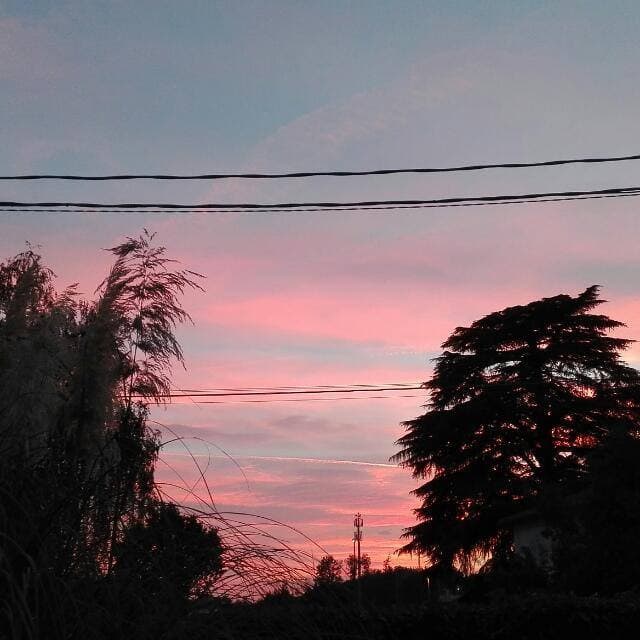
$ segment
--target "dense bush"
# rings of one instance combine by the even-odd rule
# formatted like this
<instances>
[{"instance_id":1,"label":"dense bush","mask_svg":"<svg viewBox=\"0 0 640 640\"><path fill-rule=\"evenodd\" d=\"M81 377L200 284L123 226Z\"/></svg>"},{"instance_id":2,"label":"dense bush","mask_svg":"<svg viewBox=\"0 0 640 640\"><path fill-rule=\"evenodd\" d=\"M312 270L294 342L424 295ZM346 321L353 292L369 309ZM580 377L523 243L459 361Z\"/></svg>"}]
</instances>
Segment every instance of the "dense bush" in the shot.
<instances>
[{"instance_id":1,"label":"dense bush","mask_svg":"<svg viewBox=\"0 0 640 640\"><path fill-rule=\"evenodd\" d=\"M114 549L115 567L113 573L118 582L128 582L145 594L145 598L164 599L184 599L191 595L207 595L222 569L221 555L222 549L217 530L206 526L193 515L182 514L174 504L158 503L150 508L145 522L136 523L128 528Z\"/></svg>"},{"instance_id":2,"label":"dense bush","mask_svg":"<svg viewBox=\"0 0 640 640\"><path fill-rule=\"evenodd\" d=\"M491 600L506 595L524 594L543 591L550 586L550 575L536 563L529 553L525 555L510 553L508 554L500 554L486 562L478 572L467 577L464 581L463 590L463 600L467 602Z\"/></svg>"},{"instance_id":3,"label":"dense bush","mask_svg":"<svg viewBox=\"0 0 640 640\"><path fill-rule=\"evenodd\" d=\"M208 640L214 632L225 638L260 638L266 640L326 640L340 638L347 640L365 638L373 640L532 640L565 640L573 637L623 640L636 638L640 619L640 599L635 595L620 596L614 599L546 595L502 599L488 604L436 603L419 606L372 606L366 603L362 609L352 606L324 606L299 600L285 603L265 603L261 605L233 605L214 613L189 617L183 631L192 640Z\"/></svg>"},{"instance_id":4,"label":"dense bush","mask_svg":"<svg viewBox=\"0 0 640 640\"><path fill-rule=\"evenodd\" d=\"M558 586L565 590L587 595L595 593L612 594L631 589L640 589L640 481L640 441L636 437L613 435L604 449L591 459L589 478L585 489L571 509L567 511L558 532L554 557Z\"/></svg>"},{"instance_id":5,"label":"dense bush","mask_svg":"<svg viewBox=\"0 0 640 640\"><path fill-rule=\"evenodd\" d=\"M359 579L316 584L302 595L296 602L304 602L324 606L334 606L338 608L345 608L358 607L360 602L366 602L371 605L390 606L408 605L413 606L422 604L429 599L428 582L424 571L402 567L398 567L388 571L374 571L364 575Z\"/></svg>"}]
</instances>

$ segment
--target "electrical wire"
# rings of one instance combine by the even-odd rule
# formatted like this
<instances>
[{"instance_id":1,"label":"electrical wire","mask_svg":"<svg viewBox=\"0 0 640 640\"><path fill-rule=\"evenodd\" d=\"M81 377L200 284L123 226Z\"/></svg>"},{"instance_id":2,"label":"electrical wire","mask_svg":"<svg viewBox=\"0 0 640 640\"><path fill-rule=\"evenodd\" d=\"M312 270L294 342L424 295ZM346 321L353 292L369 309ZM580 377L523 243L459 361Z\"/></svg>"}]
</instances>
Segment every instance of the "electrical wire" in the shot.
<instances>
[{"instance_id":1,"label":"electrical wire","mask_svg":"<svg viewBox=\"0 0 640 640\"><path fill-rule=\"evenodd\" d=\"M332 210L368 210L454 206L474 206L492 204L503 204L611 197L626 197L640 195L640 186L607 188L594 190L548 192L483 196L455 197L433 199L391 200L377 200L342 202L295 202L270 204L258 203L213 203L191 204L161 203L121 203L117 204L86 202L34 202L0 201L0 211L12 210L19 211L33 209L37 211L48 212L59 209L73 211L79 209L95 212L106 210L113 212L136 211L151 209L174 213L185 210L197 212L214 213L236 211L251 213L266 211L300 211L308 208L319 211ZM162 211L144 211L151 213L159 213Z\"/></svg>"},{"instance_id":2,"label":"electrical wire","mask_svg":"<svg viewBox=\"0 0 640 640\"><path fill-rule=\"evenodd\" d=\"M422 397L415 395L398 394L392 395L345 396L337 396L334 394L354 394L386 391L405 392L425 389L423 385L411 381L411 383L385 383L380 385L368 384L291 386L277 387L250 387L195 389L174 389L170 393L158 396L163 399L171 401L172 406L188 406L204 404L224 404L323 401L334 401L376 399L411 398ZM227 399L248 396L260 396L259 399L251 399L231 400ZM296 398L280 397L281 396L303 395L314 397ZM216 400L201 400L201 398L216 398ZM316 397L329 394L334 397ZM143 397L133 394L132 398L139 398Z\"/></svg>"},{"instance_id":3,"label":"electrical wire","mask_svg":"<svg viewBox=\"0 0 640 640\"><path fill-rule=\"evenodd\" d=\"M186 393L177 393L173 392L166 394L162 394L157 397L164 398L184 398L217 397L256 396L297 395L322 394L349 393L355 393L385 391L391 391L418 390L424 388L421 386L382 386L378 387L356 388L345 387L333 389L312 389L290 390L277 390L275 391L265 390L219 391L210 392L206 391L201 391ZM133 394L132 397L137 398L142 396Z\"/></svg>"},{"instance_id":4,"label":"electrical wire","mask_svg":"<svg viewBox=\"0 0 640 640\"><path fill-rule=\"evenodd\" d=\"M343 177L406 174L418 174L460 172L499 169L531 168L557 166L573 164L594 164L632 161L640 159L640 153L626 156L588 157L568 159L558 159L535 162L523 162L472 164L444 167L391 169L344 171L317 171L274 173L219 173L197 174L128 174L94 175L40 174L6 175L0 175L0 180L17 181L52 180L82 181L149 180L202 180L241 179L275 179L304 178L324 176L329 177Z\"/></svg>"},{"instance_id":5,"label":"electrical wire","mask_svg":"<svg viewBox=\"0 0 640 640\"><path fill-rule=\"evenodd\" d=\"M326 402L337 401L365 400L376 399L393 399L416 398L423 397L418 395L385 395L383 396L357 396L343 397L321 398L297 398L293 399L287 398L275 398L255 400L222 400L212 401L208 400L202 401L194 400L193 403L183 402L171 403L171 406L189 406L205 404L234 404L257 403L296 402L307 402L322 401Z\"/></svg>"},{"instance_id":6,"label":"electrical wire","mask_svg":"<svg viewBox=\"0 0 640 640\"><path fill-rule=\"evenodd\" d=\"M187 394L192 393L219 392L235 392L258 391L280 391L287 390L292 391L316 389L329 389L337 392L346 389L351 389L358 388L367 391L375 390L380 387L392 387L399 390L408 389L412 389L419 383L415 382L395 382L375 384L359 384L337 385L299 385L283 386L255 387L195 388L176 388L172 389L172 393L178 392Z\"/></svg>"},{"instance_id":7,"label":"electrical wire","mask_svg":"<svg viewBox=\"0 0 640 640\"><path fill-rule=\"evenodd\" d=\"M634 192L624 194L553 198L543 198L527 200L516 200L501 202L482 202L455 204L421 205L347 208L315 208L254 210L248 209L236 209L232 210L224 209L201 209L193 210L183 209L179 210L145 209L52 209L48 208L36 209L19 208L11 209L0 208L0 213L45 213L52 214L75 213L95 213L128 214L134 213L149 214L214 214L291 213L314 212L368 212L379 211L385 213L392 211L407 209L416 210L420 209L493 206L553 202L558 202L615 198L637 197L640 192Z\"/></svg>"}]
</instances>

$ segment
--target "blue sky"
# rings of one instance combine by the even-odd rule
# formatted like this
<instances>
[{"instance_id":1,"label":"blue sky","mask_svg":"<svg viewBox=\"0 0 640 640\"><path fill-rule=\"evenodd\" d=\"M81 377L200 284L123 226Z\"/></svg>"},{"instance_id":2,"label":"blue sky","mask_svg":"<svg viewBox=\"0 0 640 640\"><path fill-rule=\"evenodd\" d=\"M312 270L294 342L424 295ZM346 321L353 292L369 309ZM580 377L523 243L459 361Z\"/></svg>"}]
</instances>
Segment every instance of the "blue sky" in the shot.
<instances>
[{"instance_id":1,"label":"blue sky","mask_svg":"<svg viewBox=\"0 0 640 640\"><path fill-rule=\"evenodd\" d=\"M466 157L496 156L502 151L549 154L549 140L527 127L518 138L504 135L487 148L486 133L496 133L498 117L505 132L530 119L532 105L518 103L542 87L548 90L547 118L541 113L537 132L571 122L572 148L566 150L567 136L558 137L553 151L579 152L609 145L615 129L617 141L626 140L618 122L604 123L586 139L576 140L575 133L590 123L585 117L567 118L566 109L581 117L610 102L624 112L638 96L636 49L639 9L634 2L444 2L114 2L2 2L4 49L1 78L5 88L2 115L7 141L0 152L0 166L15 170L63 170L148 169L150 161L168 168L242 167L254 146L301 116L346 103L358 95L389 89L401 105L408 100L397 85L409 73L420 73L424 88L441 86L444 77L479 68L486 89L455 105L446 119L438 118L439 128L450 132L430 132L437 148L382 148L371 161L396 163L414 160L460 158L460 152L450 133L466 137ZM364 159L352 152L335 159L342 166L358 164ZM288 158L269 158L267 162L286 166ZM591 104L583 104L579 96L591 93Z\"/></svg>"}]
</instances>

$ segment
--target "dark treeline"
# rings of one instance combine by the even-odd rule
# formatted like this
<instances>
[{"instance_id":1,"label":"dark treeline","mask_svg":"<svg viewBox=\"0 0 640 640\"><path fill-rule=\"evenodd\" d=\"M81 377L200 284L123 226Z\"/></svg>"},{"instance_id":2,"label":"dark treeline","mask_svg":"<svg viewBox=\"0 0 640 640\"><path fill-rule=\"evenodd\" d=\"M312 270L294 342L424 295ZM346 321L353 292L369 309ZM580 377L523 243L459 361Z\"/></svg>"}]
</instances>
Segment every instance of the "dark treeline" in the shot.
<instances>
[{"instance_id":1,"label":"dark treeline","mask_svg":"<svg viewBox=\"0 0 640 640\"><path fill-rule=\"evenodd\" d=\"M620 358L630 341L610 335L621 323L592 311L602 303L596 286L576 296L560 295L494 313L452 333L436 362L424 414L406 423L396 459L419 479L417 524L405 531L404 553L422 553L427 570L385 567L374 572L365 553L358 579L355 556L341 563L329 556L321 559L313 575L291 569L300 559L291 547L251 525L232 523L205 511L174 504L153 476L162 443L148 410L170 391L171 364L183 362L174 329L189 318L179 302L185 290L199 288L200 276L172 262L146 232L111 249L114 264L91 302L82 299L73 287L57 292L53 274L31 247L0 266L0 638L60 638L341 638L422 638L427 631L435 638L557 638L572 628L630 638L640 618L640 374Z\"/></svg>"}]
</instances>

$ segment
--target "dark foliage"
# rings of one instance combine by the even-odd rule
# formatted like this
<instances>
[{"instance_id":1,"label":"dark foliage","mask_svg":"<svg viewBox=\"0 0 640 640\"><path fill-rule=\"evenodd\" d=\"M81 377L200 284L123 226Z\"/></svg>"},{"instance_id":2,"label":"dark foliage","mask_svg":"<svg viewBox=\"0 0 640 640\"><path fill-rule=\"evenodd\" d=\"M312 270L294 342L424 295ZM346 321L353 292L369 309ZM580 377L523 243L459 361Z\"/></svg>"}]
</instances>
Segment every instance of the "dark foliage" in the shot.
<instances>
[{"instance_id":1,"label":"dark foliage","mask_svg":"<svg viewBox=\"0 0 640 640\"><path fill-rule=\"evenodd\" d=\"M344 570L349 579L352 580L356 579L357 575L357 555L351 553L344 561ZM366 553L361 553L360 566L361 575L368 575L371 571L371 557Z\"/></svg>"},{"instance_id":2,"label":"dark foliage","mask_svg":"<svg viewBox=\"0 0 640 640\"><path fill-rule=\"evenodd\" d=\"M79 301L73 286L57 294L53 282L54 274L42 264L41 257L31 249L0 265L0 539L0 628L14 638L118 637L119 623L131 625L150 614L153 590L170 576L182 596L204 582L206 568L219 573L220 547L217 535L169 505L158 505L153 476L159 445L158 435L148 424L148 403L161 402L168 389L171 360L183 360L173 332L177 324L189 319L177 300L186 288L197 287L193 273L174 268L161 247L153 246L153 236L147 233L111 249L116 259L94 302ZM121 578L125 569L147 579L144 592ZM157 533L162 519L182 541L172 547L167 538ZM144 546L145 556L136 567L132 560L134 541ZM114 570L119 559L118 580ZM184 551L186 560L176 560Z\"/></svg>"},{"instance_id":3,"label":"dark foliage","mask_svg":"<svg viewBox=\"0 0 640 640\"><path fill-rule=\"evenodd\" d=\"M260 602L265 605L281 605L292 603L296 597L289 588L286 583L284 583L263 597Z\"/></svg>"},{"instance_id":4,"label":"dark foliage","mask_svg":"<svg viewBox=\"0 0 640 640\"><path fill-rule=\"evenodd\" d=\"M590 482L571 507L565 510L558 529L554 556L557 580L561 588L581 594L611 594L632 589L640 589L640 471L640 440L636 437L614 433L605 446L590 462Z\"/></svg>"},{"instance_id":5,"label":"dark foliage","mask_svg":"<svg viewBox=\"0 0 640 640\"><path fill-rule=\"evenodd\" d=\"M535 562L534 558L529 554L511 553L507 554L498 554L486 562L477 573L466 577L461 584L462 601L468 602L489 601L510 596L544 592L548 590L551 582L549 574Z\"/></svg>"},{"instance_id":6,"label":"dark foliage","mask_svg":"<svg viewBox=\"0 0 640 640\"><path fill-rule=\"evenodd\" d=\"M314 583L317 586L325 586L342 580L342 567L340 562L331 555L326 555L321 558L316 568L316 573Z\"/></svg>"},{"instance_id":7,"label":"dark foliage","mask_svg":"<svg viewBox=\"0 0 640 640\"><path fill-rule=\"evenodd\" d=\"M363 605L398 606L415 606L423 604L430 599L429 584L425 571L401 567L397 567L386 572L380 571L372 571L358 579L344 581L338 580L314 585L303 594L295 599L296 603L304 602L327 606L334 606L338 609L345 608L351 608L360 609Z\"/></svg>"},{"instance_id":8,"label":"dark foliage","mask_svg":"<svg viewBox=\"0 0 640 640\"><path fill-rule=\"evenodd\" d=\"M157 503L151 507L144 522L137 522L126 529L122 539L116 546L114 552L115 564L114 575L119 580L132 582L150 598L185 598L191 595L203 595L209 593L222 568L221 558L222 550L217 531L202 524L195 516L182 514L174 504Z\"/></svg>"},{"instance_id":9,"label":"dark foliage","mask_svg":"<svg viewBox=\"0 0 640 640\"><path fill-rule=\"evenodd\" d=\"M630 342L607 334L622 323L590 312L603 302L598 296L598 287L592 286L577 296L560 295L490 314L466 328L458 328L443 345L444 352L437 360L432 379L424 385L430 393L426 414L406 423L407 433L397 443L402 447L395 460L412 469L415 476L427 481L414 492L423 503L416 511L419 523L405 531L409 541L403 551L425 553L433 563L458 563L469 571L477 560L509 545L509 530L499 524L502 518L532 506L543 495L565 494L577 489L585 475L587 458L613 430L628 432L637 428L640 411L640 379L637 371L623 364L619 354Z\"/></svg>"},{"instance_id":10,"label":"dark foliage","mask_svg":"<svg viewBox=\"0 0 640 640\"><path fill-rule=\"evenodd\" d=\"M470 640L565 640L576 636L585 640L611 638L618 640L635 640L640 622L640 600L637 596L627 595L614 598L581 598L573 596L533 595L525 597L508 597L485 604L450 603L446 604L432 603L419 606L397 606L366 603L362 609L334 603L329 606L301 599L288 603L257 605L235 605L214 613L190 617L183 628L183 636L195 640L210 639L213 628L224 638L256 638L286 640L334 640L338 638L349 640L367 638L373 640Z\"/></svg>"}]
</instances>

